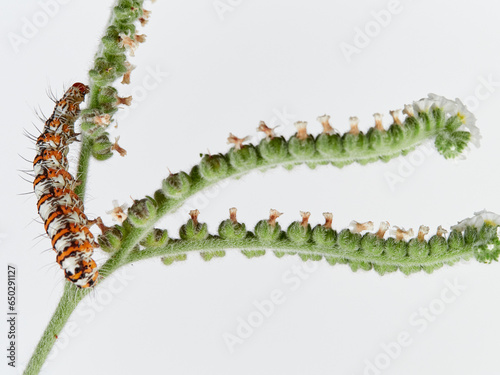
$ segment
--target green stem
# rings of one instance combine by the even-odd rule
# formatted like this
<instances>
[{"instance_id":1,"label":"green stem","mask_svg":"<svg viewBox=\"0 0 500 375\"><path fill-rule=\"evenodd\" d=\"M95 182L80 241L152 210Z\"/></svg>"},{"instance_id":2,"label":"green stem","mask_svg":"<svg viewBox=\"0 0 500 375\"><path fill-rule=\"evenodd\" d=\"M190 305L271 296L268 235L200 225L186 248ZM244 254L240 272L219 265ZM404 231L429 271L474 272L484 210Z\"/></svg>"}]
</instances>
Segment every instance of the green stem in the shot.
<instances>
[{"instance_id":1,"label":"green stem","mask_svg":"<svg viewBox=\"0 0 500 375\"><path fill-rule=\"evenodd\" d=\"M373 161L373 150L367 150L366 153L361 153L355 156L348 153L336 158L329 158L316 154L311 157L299 159L293 158L288 155L280 160L276 160L272 161L259 158L256 165L245 169L237 169L230 167L225 175L220 178L209 180L202 178L195 180L188 193L180 199L168 199L164 204L159 206L158 211L158 219L167 214L173 212L182 206L189 198L207 188L217 184L226 179L238 179L254 171L266 172L268 170L281 166L287 169L302 164L310 165L315 164L321 165L326 164L343 164L348 162L368 160ZM423 137L410 144L405 144L405 149L417 147L425 141L428 137ZM387 154L379 153L378 156L390 156L394 157L400 155L402 150L400 148L394 156L395 150L388 151Z\"/></svg>"},{"instance_id":2,"label":"green stem","mask_svg":"<svg viewBox=\"0 0 500 375\"><path fill-rule=\"evenodd\" d=\"M113 81L124 74L126 70L123 64L125 60L125 49L119 46L118 34L123 33L133 37L135 30L134 23L139 16L143 15L142 0L132 2L125 0L116 0L106 28L106 32L100 43L95 59L95 66L89 71L90 91L89 106L81 113L87 112L87 117L98 114L115 113L116 107L113 88L109 86ZM66 281L63 295L25 370L24 374L34 375L38 374L64 325L80 301L89 293L92 289L78 289ZM80 184L75 189L82 202L84 201L89 165L91 156L99 158L99 152L93 149L97 140L102 144L111 145L104 130L91 123L83 123L82 124L82 143L80 151L76 177ZM129 238L130 247L125 243L123 249L105 263L100 272L100 282L121 266L128 253L134 246L136 241L143 234L137 233ZM103 160L111 155L109 145L107 150L98 149L104 154L99 159ZM103 95L103 88L108 88L108 96Z\"/></svg>"},{"instance_id":3,"label":"green stem","mask_svg":"<svg viewBox=\"0 0 500 375\"><path fill-rule=\"evenodd\" d=\"M76 194L80 197L81 201L84 202L86 187L89 164L92 157L92 150L94 143L94 138L85 132L82 132L82 142L79 157L77 172L76 176L79 183L75 190ZM90 98L87 110L95 110L100 108L99 99L99 94L103 86L103 85L94 82L91 86L89 94Z\"/></svg>"},{"instance_id":4,"label":"green stem","mask_svg":"<svg viewBox=\"0 0 500 375\"><path fill-rule=\"evenodd\" d=\"M445 113L437 108L429 112L418 113L413 116L408 116L402 124L393 124L385 132L372 127L366 133L337 135L321 134L315 138L309 135L308 138L299 140L296 135L287 140L280 137L272 139L264 139L257 145L244 145L240 150L232 149L227 154L207 155L184 177L174 175L178 180L172 181L171 192L164 190L168 198L159 203L157 219L183 205L185 201L198 192L227 178L237 178L256 170L264 171L280 166L290 169L299 164L305 164L312 168L321 165L331 164L339 168L355 162L363 165L381 160L386 162L393 158L406 154L429 139L436 138L436 148L446 159L459 155L466 145L470 137L469 133L456 130L455 124L459 121L457 115L445 120ZM179 188L183 184L188 187Z\"/></svg>"},{"instance_id":5,"label":"green stem","mask_svg":"<svg viewBox=\"0 0 500 375\"><path fill-rule=\"evenodd\" d=\"M82 136L82 141L79 158L77 172L76 176L79 183L75 188L75 192L79 197L83 203L84 202L88 171L91 155L93 140L89 137L84 134Z\"/></svg>"},{"instance_id":6,"label":"green stem","mask_svg":"<svg viewBox=\"0 0 500 375\"><path fill-rule=\"evenodd\" d=\"M119 250L110 257L108 259L99 270L99 283L101 283L103 279L107 277L118 268L127 263L127 260L130 254L136 245L152 228L134 228L130 234L124 240Z\"/></svg>"},{"instance_id":7,"label":"green stem","mask_svg":"<svg viewBox=\"0 0 500 375\"><path fill-rule=\"evenodd\" d=\"M99 287L106 278L123 265L134 262L155 257L164 257L176 260L184 260L188 253L199 252L205 255L205 259L223 256L226 250L239 249L248 257L263 255L266 250L274 251L277 256L298 254L303 260L320 260L324 258L331 264L349 264L353 270L373 268L381 274L399 269L406 274L417 272L423 269L427 272L431 272L446 264L452 264L463 259L467 260L475 257L478 261L496 260L500 252L500 241L497 236L498 227L485 223L482 228L466 227L463 236L461 231L452 231L448 239L435 235L427 241L414 239L409 241L389 239L377 239L374 234L367 233L363 236L345 229L338 233L330 229L319 226L315 227L312 231L301 226L300 222L293 222L285 232L276 227L267 227L267 221L262 221L256 227L255 233L245 231L241 237L229 239L206 234L207 238L198 240L184 240L172 239L164 246L150 247L140 250L135 246L151 230L149 226L131 229L118 251L113 254L100 269ZM29 375L38 374L63 327L78 304L92 290L86 289L78 289L66 281L64 294L27 367L24 374ZM192 227L191 235L196 235L207 228L191 223ZM269 229L275 232L274 240L262 240L259 236L269 234ZM239 223L224 224L234 226L241 229ZM302 242L294 241L290 238L301 238ZM489 250L491 257L484 257Z\"/></svg>"},{"instance_id":8,"label":"green stem","mask_svg":"<svg viewBox=\"0 0 500 375\"><path fill-rule=\"evenodd\" d=\"M26 375L35 375L39 373L57 339L70 316L84 297L94 290L90 288L82 289L76 287L66 280L63 294L56 309L35 350L23 374ZM117 262L115 258L111 257L102 267L100 272L99 281L100 285L104 280L121 266L124 262Z\"/></svg>"},{"instance_id":9,"label":"green stem","mask_svg":"<svg viewBox=\"0 0 500 375\"><path fill-rule=\"evenodd\" d=\"M32 356L24 372L24 375L35 375L39 373L57 339L68 319L78 304L90 291L89 289L78 289L66 281L65 285L64 292L59 303Z\"/></svg>"},{"instance_id":10,"label":"green stem","mask_svg":"<svg viewBox=\"0 0 500 375\"><path fill-rule=\"evenodd\" d=\"M106 32L99 45L94 59L95 63L93 68L89 71L90 99L87 108L81 112L84 119L82 126L82 145L79 157L77 176L79 183L75 191L83 202L85 193L89 163L91 156L103 161L112 155L110 148L111 144L103 127L94 124L92 118L96 115L112 114L117 110L115 94L116 90L110 85L127 70L124 68L125 54L125 49L119 46L119 33L132 34L136 31L134 23L142 12L142 1L137 1L132 8L129 1L117 0L114 5L106 28ZM97 151L93 149L97 142L102 145ZM117 12L122 18L116 17ZM132 10L135 6L139 7ZM105 93L107 88L107 96Z\"/></svg>"},{"instance_id":11,"label":"green stem","mask_svg":"<svg viewBox=\"0 0 500 375\"><path fill-rule=\"evenodd\" d=\"M254 170L264 171L279 166L290 167L304 163L312 167L328 163L339 166L354 162L364 163L389 159L408 152L429 138L442 136L444 134L453 135L458 134L468 139L469 133L455 132L456 128L452 126L458 121L458 116L453 116L446 121L444 112L437 108L429 112L418 113L414 116L408 116L403 124L393 124L386 132L371 127L366 134L346 134L342 136L322 134L316 138L310 137L300 140L295 135L287 141L281 138L265 139L257 146L247 145L239 150L231 149L227 154L207 155L187 174L183 172L168 177L163 184L163 189L156 192L153 200L150 198L136 202L129 210L129 218L122 229L122 246L110 258L111 262L115 257L117 264L122 264L131 250L138 246L139 242L146 237L159 219L182 206L187 199L204 189L214 185L227 178L238 178ZM330 258L341 258L355 262L368 262L381 265L396 266L397 262L385 259L367 259L353 253L348 256L330 254ZM246 239L236 246L242 248L255 247L262 250L268 245ZM302 248L284 243L276 246L284 252L301 252ZM147 256L147 252L133 250L131 260ZM467 144L466 140L457 148L452 141L447 143L445 147L456 148L458 152ZM326 256L321 249L316 248L308 254L314 256ZM155 205L155 213L146 208L145 201ZM414 267L420 264L406 260L404 266ZM157 255L166 255L165 250L156 249ZM216 245L212 242L203 241L201 246ZM188 246L174 244L170 246ZM447 151L441 148L440 153ZM445 157L453 156L445 153ZM126 251L123 247L126 243ZM222 244L227 247L227 243Z\"/></svg>"},{"instance_id":12,"label":"green stem","mask_svg":"<svg viewBox=\"0 0 500 375\"><path fill-rule=\"evenodd\" d=\"M202 241L194 241L174 240L164 247L152 248L132 252L127 260L128 263L161 256L173 257L194 252L205 252L224 251L232 249L256 251L263 251L268 250L276 252L281 256L285 254L292 255L298 254L304 257L318 260L323 257L332 263L339 262L343 263L364 262L379 265L399 267L421 267L439 265L443 263L453 263L462 259L470 259L473 255L473 248L465 247L460 251L450 251L439 255L429 256L419 259L413 259L407 256L399 258L391 258L385 255L372 255L361 249L354 251L341 248L337 246L328 246L311 243L298 244L286 239L282 239L275 242L265 243L255 238L246 238L238 240L226 240L216 236Z\"/></svg>"}]
</instances>

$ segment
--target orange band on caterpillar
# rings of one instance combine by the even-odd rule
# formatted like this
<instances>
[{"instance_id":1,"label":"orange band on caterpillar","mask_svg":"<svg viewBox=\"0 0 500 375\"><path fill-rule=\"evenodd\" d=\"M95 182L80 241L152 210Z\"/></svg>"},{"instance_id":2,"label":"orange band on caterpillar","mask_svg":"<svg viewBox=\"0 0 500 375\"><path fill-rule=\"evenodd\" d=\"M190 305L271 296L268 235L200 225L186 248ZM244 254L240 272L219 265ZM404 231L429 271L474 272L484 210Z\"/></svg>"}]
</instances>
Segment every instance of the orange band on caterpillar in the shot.
<instances>
[{"instance_id":1,"label":"orange band on caterpillar","mask_svg":"<svg viewBox=\"0 0 500 375\"><path fill-rule=\"evenodd\" d=\"M89 222L83 210L83 203L74 191L76 184L75 180L68 171L67 153L69 145L77 139L74 130L74 123L80 111L79 106L90 89L82 83L74 83L57 103L51 116L46 122L43 133L36 139L36 155L34 159L33 166L35 176L33 186L38 201L37 206L39 214L44 222L44 227L51 240L53 249L57 252L56 260L64 271L66 279L81 288L91 287L96 283L98 276L97 266L92 258L93 250L97 245L92 234L89 229Z\"/></svg>"}]
</instances>

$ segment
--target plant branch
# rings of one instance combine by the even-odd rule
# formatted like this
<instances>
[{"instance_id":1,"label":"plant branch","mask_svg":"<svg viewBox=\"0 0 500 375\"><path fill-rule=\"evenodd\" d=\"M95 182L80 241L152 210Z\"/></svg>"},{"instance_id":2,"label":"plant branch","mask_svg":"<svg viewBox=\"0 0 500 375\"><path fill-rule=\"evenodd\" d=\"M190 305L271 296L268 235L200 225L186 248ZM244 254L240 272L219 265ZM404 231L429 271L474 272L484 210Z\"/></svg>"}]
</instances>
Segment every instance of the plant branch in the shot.
<instances>
[{"instance_id":1,"label":"plant branch","mask_svg":"<svg viewBox=\"0 0 500 375\"><path fill-rule=\"evenodd\" d=\"M118 78L123 76L122 83L128 83L132 67L126 60L125 52L128 48L132 56L139 43L145 40L145 35L137 35L134 23L138 20L145 25L150 12L143 10L143 0L117 0L113 8L106 30L94 59L94 66L89 72L90 99L87 108L81 111L82 145L80 151L76 177L80 184L74 188L83 203L84 199L90 158L93 157L98 160L105 160L112 156L112 150L117 146L110 142L106 129L112 121L112 116L117 110L120 104L129 105L131 98L121 98L117 96L117 91L111 84ZM69 317L78 304L91 290L87 289L78 289L66 281L64 292L51 320L48 325L31 358L24 373L32 375L38 374L57 338ZM122 264L121 259L118 252L116 256L105 263L100 279L101 281ZM129 248L125 246L121 253L126 257L133 244ZM134 241L134 236L130 236L130 240Z\"/></svg>"},{"instance_id":2,"label":"plant branch","mask_svg":"<svg viewBox=\"0 0 500 375\"><path fill-rule=\"evenodd\" d=\"M471 132L465 131L460 113L448 113L441 107L434 107L424 110L409 112L403 123L396 116L394 123L386 130L377 124L365 133L352 130L342 135L323 133L314 138L301 129L286 141L283 137L270 136L264 139L257 145L248 144L233 148L225 154L205 155L199 164L193 167L189 173L182 172L170 175L163 182L163 189L156 192L154 197L156 201L157 219L181 207L188 198L208 187L218 183L227 178L238 178L254 170L264 171L280 166L290 169L299 164L305 164L312 168L321 165L330 164L340 167L356 162L364 164L381 160L385 161L406 154L427 140L435 138L436 150L446 158L452 158L461 154L471 139Z\"/></svg>"},{"instance_id":3,"label":"plant branch","mask_svg":"<svg viewBox=\"0 0 500 375\"><path fill-rule=\"evenodd\" d=\"M87 108L82 111L81 116L83 120L81 125L82 133L82 145L79 157L77 178L80 183L75 190L83 202L86 185L87 174L90 158L93 157L98 160L105 160L111 157L114 145L109 139L109 134L105 131L112 121L113 114L117 111L120 104L129 105L131 98L121 98L117 96L117 91L112 85L118 78L130 73L130 65L126 60L126 53L127 47L132 53L145 36L137 37L135 23L139 18L146 22L147 14L142 7L143 0L116 0L105 34L102 38L95 56L93 68L89 71L90 99Z\"/></svg>"},{"instance_id":4,"label":"plant branch","mask_svg":"<svg viewBox=\"0 0 500 375\"><path fill-rule=\"evenodd\" d=\"M237 140L234 147L227 154L205 155L199 164L193 167L189 173L182 172L169 175L163 182L161 190L156 191L153 198L149 197L136 201L128 211L128 217L122 226L117 226L98 239L102 249L112 254L109 261L121 264L128 258L128 253L133 252L132 258L143 253L137 251L140 245L149 240L154 231L154 225L160 218L182 206L187 199L202 190L227 178L237 178L255 170L265 171L280 165L288 168L304 163L311 167L329 163L339 167L354 162L363 164L380 160L387 160L408 152L429 138L435 137L436 148L446 158L455 157L464 150L471 138L471 134L463 129L464 125L470 125L469 130L474 130L474 126L463 122L463 109L450 112L450 103L455 103L439 97L435 102L429 101L422 105L421 101L415 102L411 108L405 107L406 118L403 123L392 111L394 123L386 130L381 127L380 115L376 115L376 124L364 134L357 127L357 122L352 125L351 131L342 135L336 134L331 127L324 126L325 130L330 128L330 132L321 134L315 138L307 134L304 122L297 123L297 133L287 140L281 137L276 137L271 130L262 124L268 136L257 145L242 145L242 141L231 135L230 140ZM392 264L377 258L370 262L378 264Z\"/></svg>"},{"instance_id":5,"label":"plant branch","mask_svg":"<svg viewBox=\"0 0 500 375\"><path fill-rule=\"evenodd\" d=\"M294 222L283 232L278 223L272 223L273 209L270 219L260 221L252 232L247 232L244 224L229 220L223 221L219 227L219 235L209 235L205 224L198 223L196 218L190 220L180 229L181 239L166 239L156 232L157 244L151 238L141 244L145 248L132 251L127 259L128 263L155 257L163 257L164 263L170 264L174 261L185 260L188 253L199 252L205 260L223 256L228 249L238 249L249 258L264 255L266 250L273 251L277 257L298 254L302 260L320 260L324 258L331 264L349 264L353 271L374 269L381 274L398 270L408 275L423 270L430 273L446 264L451 265L462 259L467 260L474 257L481 262L489 262L498 260L500 249L500 241L497 235L500 226L490 224L486 222L479 227L468 225L463 228L454 228L447 239L441 227L428 241L424 238L429 228L421 226L417 238L410 238L414 231L404 231L398 228L394 233L395 237L383 238L388 225L382 223L378 233L366 233L362 235L359 231L374 228L372 223L351 223L351 229L344 229L338 232L327 226L318 225L312 229L308 223L309 213L303 213L307 218L301 222Z\"/></svg>"},{"instance_id":6,"label":"plant branch","mask_svg":"<svg viewBox=\"0 0 500 375\"><path fill-rule=\"evenodd\" d=\"M75 188L75 192L79 197L82 202L84 202L88 171L91 155L93 143L93 139L83 134L82 137L82 141L78 163L77 172L76 176L79 183Z\"/></svg>"},{"instance_id":7,"label":"plant branch","mask_svg":"<svg viewBox=\"0 0 500 375\"><path fill-rule=\"evenodd\" d=\"M64 292L55 311L36 348L24 372L25 375L34 375L38 374L46 360L48 355L50 352L68 319L78 304L85 296L92 291L89 289L81 289L76 287L67 281L65 284Z\"/></svg>"},{"instance_id":8,"label":"plant branch","mask_svg":"<svg viewBox=\"0 0 500 375\"><path fill-rule=\"evenodd\" d=\"M148 248L131 254L126 262L130 263L155 257L176 257L190 253L208 253L219 252L234 249L243 251L247 250L263 256L265 251L273 251L279 257L286 255L299 255L302 260L320 260L324 258L330 263L337 264L350 264L360 262L370 263L374 265L401 267L421 267L438 265L442 266L445 263L453 263L461 259L470 259L473 254L472 249L463 249L459 252L451 252L433 257L427 257L420 260L407 258L403 256L399 259L370 254L361 249L351 251L338 247L310 244L299 244L286 240L266 244L254 238L238 240L225 240L219 237L213 237L203 241L192 241L174 240L167 246L160 248Z\"/></svg>"}]
</instances>

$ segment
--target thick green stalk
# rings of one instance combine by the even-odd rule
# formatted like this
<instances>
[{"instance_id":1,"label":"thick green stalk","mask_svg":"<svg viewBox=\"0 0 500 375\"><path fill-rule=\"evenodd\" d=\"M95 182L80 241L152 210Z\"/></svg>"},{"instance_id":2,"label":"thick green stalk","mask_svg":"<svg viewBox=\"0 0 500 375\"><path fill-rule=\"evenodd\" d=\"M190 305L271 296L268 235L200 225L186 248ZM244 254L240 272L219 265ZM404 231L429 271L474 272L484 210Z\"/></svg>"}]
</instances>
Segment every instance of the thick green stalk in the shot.
<instances>
[{"instance_id":1,"label":"thick green stalk","mask_svg":"<svg viewBox=\"0 0 500 375\"><path fill-rule=\"evenodd\" d=\"M185 260L188 253L199 252L207 260L225 255L225 250L238 249L249 258L263 255L267 249L272 251L279 257L298 254L303 260L320 260L324 258L331 264L348 264L354 270L368 270L372 268L381 274L398 270L406 274L417 272L423 270L430 273L446 264L452 264L462 259L468 260L473 257L482 262L489 262L498 259L500 251L499 226L486 223L480 228L468 226L461 230L454 230L447 239L439 235L432 236L428 241L415 238L408 240L382 239L371 233L362 235L346 229L339 232L327 227L318 225L313 229L306 223L294 222L283 232L277 223L271 225L265 220L258 223L254 232L246 232L244 225L233 221L224 221L219 227L219 232L224 237L208 235L206 225L190 221L180 229L184 239L176 240L163 236L161 231L142 243L150 244L140 251L135 245L143 240L152 229L148 227L130 228L130 234L102 267L100 271L100 283L124 264L161 256L166 264L170 264L172 260ZM79 289L67 282L62 298L25 371L25 375L34 375L38 373L66 322L78 304L91 290ZM153 246L156 239L162 245Z\"/></svg>"},{"instance_id":2,"label":"thick green stalk","mask_svg":"<svg viewBox=\"0 0 500 375\"><path fill-rule=\"evenodd\" d=\"M294 243L288 240L283 240L265 244L255 238L248 238L237 240L226 240L219 237L212 237L203 241L192 241L176 240L166 246L159 248L147 248L143 250L131 253L127 261L134 262L155 257L175 257L195 252L211 253L233 249L256 252L270 251L277 252L278 256L286 255L298 255L305 259L319 260L324 257L331 263L345 264L349 263L364 262L379 265L402 267L421 267L439 265L446 263L454 263L462 259L470 259L473 255L473 248L466 248L456 252L448 252L435 256L428 256L419 260L404 256L399 259L370 254L360 248L354 251L343 248L332 248L331 246L317 245L309 243L303 244Z\"/></svg>"},{"instance_id":3,"label":"thick green stalk","mask_svg":"<svg viewBox=\"0 0 500 375\"><path fill-rule=\"evenodd\" d=\"M170 175L163 183L163 192L159 191L154 195L157 201L158 219L180 207L191 196L210 186L214 185L227 178L237 178L256 170L264 171L280 166L290 169L299 164L305 164L312 168L321 165L330 164L340 167L356 162L362 165L380 160L385 161L406 154L429 139L436 138L436 149L446 158L456 157L463 151L470 139L471 133L457 129L462 125L457 115L449 117L441 108L434 108L427 112L420 112L406 118L403 123L391 125L386 131L372 127L365 133L353 134L349 132L342 135L334 134L321 134L314 138L311 134L299 139L299 133L286 140L281 137L265 138L257 145L243 145L239 150L235 147L225 154L205 155L199 164L193 167L189 173L182 172ZM157 198L163 194L165 199Z\"/></svg>"},{"instance_id":4,"label":"thick green stalk","mask_svg":"<svg viewBox=\"0 0 500 375\"><path fill-rule=\"evenodd\" d=\"M85 135L82 135L82 140L79 158L78 164L77 175L77 179L79 182L75 189L75 192L79 197L82 202L84 202L88 171L91 156L93 141L94 140Z\"/></svg>"},{"instance_id":5,"label":"thick green stalk","mask_svg":"<svg viewBox=\"0 0 500 375\"><path fill-rule=\"evenodd\" d=\"M105 160L111 157L114 144L109 139L109 134L105 131L112 121L113 115L118 109L118 105L129 105L131 98L120 98L116 89L112 85L118 79L128 75L128 81L131 69L131 65L127 61L127 48L133 53L139 43L144 41L144 35L137 36L135 23L139 19L146 23L147 14L142 7L143 0L117 0L115 4L97 52L94 59L94 67L89 71L90 91L90 100L87 108L82 111L83 121L81 125L84 141L86 137L93 140L87 143L90 148L81 151L88 152L96 159Z\"/></svg>"},{"instance_id":6,"label":"thick green stalk","mask_svg":"<svg viewBox=\"0 0 500 375\"><path fill-rule=\"evenodd\" d=\"M84 297L93 291L89 288L83 289L76 287L66 280L64 291L59 303L33 354L23 374L26 375L35 375L39 373L57 339L70 316ZM102 267L100 272L99 281L100 283L125 263L117 262L117 258L111 257Z\"/></svg>"},{"instance_id":7,"label":"thick green stalk","mask_svg":"<svg viewBox=\"0 0 500 375\"><path fill-rule=\"evenodd\" d=\"M439 152L447 158L459 155L470 139L470 133L458 129L462 124L459 116L446 114L443 109L437 107L408 115L403 123L397 121L386 130L374 127L369 129L366 134L351 132L342 135L325 133L315 137L299 132L287 140L281 137L269 137L261 141L259 145L245 145L231 149L227 154L205 155L199 164L193 167L189 173L182 172L170 175L163 182L162 189L155 192L153 199L149 197L135 202L128 212L129 217L122 226L116 226L114 231L107 234L112 237L109 243L114 243L110 262L115 257L119 258L118 263L123 262L125 254L120 246L126 243L127 253L138 246L152 231L157 220L180 207L190 197L204 189L227 178L237 178L255 170L265 171L278 166L289 168L304 163L311 167L329 163L339 167L354 162L364 164L382 159L386 161L411 150L429 138L436 137L436 146ZM101 236L100 243L103 248L110 248L107 243L108 239ZM385 260L377 259L374 264L393 264ZM358 259L355 254L351 254L354 260L361 262L369 260ZM133 250L134 256L141 256Z\"/></svg>"},{"instance_id":8,"label":"thick green stalk","mask_svg":"<svg viewBox=\"0 0 500 375\"><path fill-rule=\"evenodd\" d=\"M108 259L99 270L100 277L99 279L99 283L117 269L126 263L130 253L134 248L141 240L150 229L148 228L133 228L132 231L122 243L120 249L110 257Z\"/></svg>"},{"instance_id":9,"label":"thick green stalk","mask_svg":"<svg viewBox=\"0 0 500 375\"><path fill-rule=\"evenodd\" d=\"M104 160L112 156L112 144L109 140L104 121L109 125L111 118L123 98L118 98L116 90L110 85L117 79L127 73L128 69L126 62L126 43L134 49L141 40L135 35L136 29L134 24L141 16L144 23L147 18L146 12L142 8L143 0L116 0L105 33L98 48L94 66L89 72L90 90L90 99L87 108L82 111L82 143L79 158L76 177L79 183L74 190L84 202L90 157L100 160ZM78 304L90 291L89 289L78 289L66 282L63 295L49 324L35 350L24 373L32 375L38 374L56 340L56 336L60 333L67 320ZM99 280L102 280L123 264L123 260L134 246L137 238L132 235L129 239L130 247L126 246L103 265ZM100 124L95 123L96 118L101 120Z\"/></svg>"},{"instance_id":10,"label":"thick green stalk","mask_svg":"<svg viewBox=\"0 0 500 375\"><path fill-rule=\"evenodd\" d=\"M60 301L30 360L24 373L26 375L37 375L55 343L57 338L68 319L79 303L85 296L91 292L91 288L82 289L78 288L66 281L64 291ZM120 267L125 264L129 253L138 241L142 237L145 230L134 228L133 232L122 245L121 249L106 261L99 271L99 283L102 283L104 279L110 275Z\"/></svg>"},{"instance_id":11,"label":"thick green stalk","mask_svg":"<svg viewBox=\"0 0 500 375\"><path fill-rule=\"evenodd\" d=\"M58 305L33 354L24 372L25 375L37 375L41 369L57 339L68 319L78 304L86 295L90 293L90 289L78 289L70 283L66 281L65 285L64 292Z\"/></svg>"},{"instance_id":12,"label":"thick green stalk","mask_svg":"<svg viewBox=\"0 0 500 375\"><path fill-rule=\"evenodd\" d=\"M467 226L463 231L454 229L447 238L441 233L435 235L426 240L427 227L420 228L417 238L412 238L407 232L399 231L404 238L384 238L386 227L378 232L361 234L346 228L338 232L328 227L318 225L313 229L305 222L294 222L283 232L278 224L263 220L256 225L254 232L246 232L245 225L229 220L223 221L219 227L219 236L208 235L205 224L190 221L182 227L180 232L182 239L168 239L159 232L142 243L145 249L132 251L126 262L133 262L154 257L164 257L165 264L170 264L174 261L184 260L189 252L200 252L205 260L224 256L227 249L238 249L249 258L264 255L266 250L272 251L279 257L298 254L303 260L320 260L324 258L331 264L348 264L355 271L360 269L367 270L373 269L381 274L398 270L408 275L423 270L430 273L446 264L451 265L462 259L466 260L474 258L481 262L497 261L500 251L500 240L497 233L500 227L485 222L481 227Z\"/></svg>"},{"instance_id":13,"label":"thick green stalk","mask_svg":"<svg viewBox=\"0 0 500 375\"><path fill-rule=\"evenodd\" d=\"M76 177L79 182L75 189L76 194L78 195L82 202L84 202L88 171L90 160L92 156L92 152L94 139L86 133L84 132L80 135L82 136L81 147L79 157ZM89 108L96 108L98 105L98 98L101 87L97 84L91 85L90 93Z\"/></svg>"},{"instance_id":14,"label":"thick green stalk","mask_svg":"<svg viewBox=\"0 0 500 375\"><path fill-rule=\"evenodd\" d=\"M89 72L90 90L89 94L90 98L87 108L82 111L83 122L81 126L82 130L82 145L79 158L77 176L79 183L75 190L83 202L87 178L87 174L90 158L93 157L99 160L105 160L112 156L112 144L105 129L111 123L113 114L117 111L117 107L120 103L116 89L110 85L127 72L125 48L122 44L124 38L130 38L131 43L139 43L135 39L135 23L139 17L143 16L142 1L126 0L117 0L114 6L104 35L98 47L98 51L94 59L95 63L93 68ZM96 125L96 119L99 119L100 123Z\"/></svg>"}]
</instances>

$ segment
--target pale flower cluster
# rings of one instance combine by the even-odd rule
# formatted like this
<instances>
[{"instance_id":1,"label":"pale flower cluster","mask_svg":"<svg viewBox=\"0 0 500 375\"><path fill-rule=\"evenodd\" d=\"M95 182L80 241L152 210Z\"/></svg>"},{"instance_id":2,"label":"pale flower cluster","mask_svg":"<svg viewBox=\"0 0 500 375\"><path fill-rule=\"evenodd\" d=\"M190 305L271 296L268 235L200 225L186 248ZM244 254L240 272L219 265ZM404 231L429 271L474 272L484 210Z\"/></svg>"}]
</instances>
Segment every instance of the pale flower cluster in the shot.
<instances>
[{"instance_id":1,"label":"pale flower cluster","mask_svg":"<svg viewBox=\"0 0 500 375\"><path fill-rule=\"evenodd\" d=\"M447 118L454 116L458 116L463 125L458 130L466 130L470 132L471 136L471 143L478 147L479 147L481 136L478 127L475 125L476 119L475 117L458 98L453 101L442 96L430 93L427 98L420 99L419 101L413 102L413 110L416 112L428 112L433 107L439 108L443 110L447 116Z\"/></svg>"},{"instance_id":2,"label":"pale flower cluster","mask_svg":"<svg viewBox=\"0 0 500 375\"><path fill-rule=\"evenodd\" d=\"M500 226L500 216L490 211L483 210L479 212L475 212L473 217L465 219L459 222L455 225L450 228L453 230L464 231L466 227L474 227L480 229L485 223L491 225L496 226Z\"/></svg>"}]
</instances>

